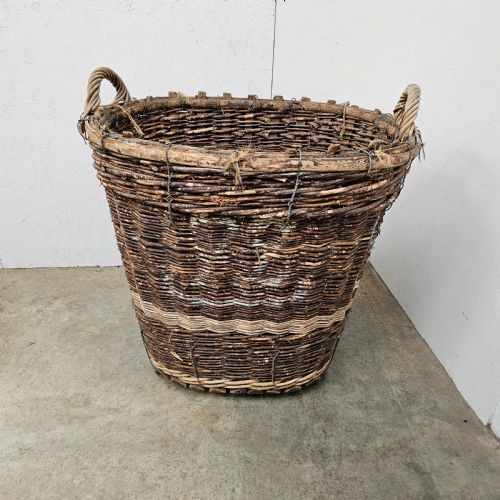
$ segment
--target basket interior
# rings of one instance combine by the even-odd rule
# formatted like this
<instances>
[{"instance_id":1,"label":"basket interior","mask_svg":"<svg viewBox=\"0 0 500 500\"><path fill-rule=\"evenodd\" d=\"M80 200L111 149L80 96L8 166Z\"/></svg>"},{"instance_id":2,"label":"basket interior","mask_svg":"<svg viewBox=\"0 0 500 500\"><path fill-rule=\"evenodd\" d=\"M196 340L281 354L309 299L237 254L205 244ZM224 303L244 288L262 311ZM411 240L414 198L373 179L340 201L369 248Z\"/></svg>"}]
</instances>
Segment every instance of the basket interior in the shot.
<instances>
[{"instance_id":1,"label":"basket interior","mask_svg":"<svg viewBox=\"0 0 500 500\"><path fill-rule=\"evenodd\" d=\"M332 156L383 148L392 144L396 128L391 118L376 111L369 111L345 105L319 105L320 110L303 106L301 102L287 101L278 104L265 100L239 100L232 106L230 101L218 106L216 100L211 107L208 100L201 105L193 98L182 102L165 98L150 100L134 101L126 105L127 113L113 107L107 117L108 129L125 137L140 137L130 118L130 115L143 132L142 139L158 142L212 149L240 149L249 148L264 151L300 151Z\"/></svg>"}]
</instances>

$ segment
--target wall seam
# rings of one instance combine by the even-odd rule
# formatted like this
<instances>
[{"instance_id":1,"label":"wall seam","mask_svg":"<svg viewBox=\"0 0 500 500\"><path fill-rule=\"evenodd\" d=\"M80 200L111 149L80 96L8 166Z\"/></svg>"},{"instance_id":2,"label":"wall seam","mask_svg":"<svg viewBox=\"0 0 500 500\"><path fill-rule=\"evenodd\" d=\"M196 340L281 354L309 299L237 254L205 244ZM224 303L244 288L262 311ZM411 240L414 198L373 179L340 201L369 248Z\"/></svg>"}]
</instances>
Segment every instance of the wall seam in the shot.
<instances>
[{"instance_id":1,"label":"wall seam","mask_svg":"<svg viewBox=\"0 0 500 500\"><path fill-rule=\"evenodd\" d=\"M272 100L273 94L274 75L275 57L275 49L276 35L277 13L277 0L274 0L273 32L272 53L271 77L270 88L270 97Z\"/></svg>"}]
</instances>

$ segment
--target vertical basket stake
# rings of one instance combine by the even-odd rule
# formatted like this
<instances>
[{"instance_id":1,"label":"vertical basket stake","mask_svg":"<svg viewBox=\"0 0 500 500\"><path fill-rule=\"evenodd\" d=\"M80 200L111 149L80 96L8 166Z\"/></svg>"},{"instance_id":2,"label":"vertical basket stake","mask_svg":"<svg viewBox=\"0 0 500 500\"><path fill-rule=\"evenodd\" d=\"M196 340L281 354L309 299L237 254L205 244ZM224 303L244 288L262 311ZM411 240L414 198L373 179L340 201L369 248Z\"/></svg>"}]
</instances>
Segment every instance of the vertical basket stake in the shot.
<instances>
[{"instance_id":1,"label":"vertical basket stake","mask_svg":"<svg viewBox=\"0 0 500 500\"><path fill-rule=\"evenodd\" d=\"M299 156L297 172L295 183L290 199L288 202L288 211L286 220L281 229L284 230L287 228L290 221L293 204L299 184L300 180L300 176L302 165L302 153L299 148Z\"/></svg>"}]
</instances>

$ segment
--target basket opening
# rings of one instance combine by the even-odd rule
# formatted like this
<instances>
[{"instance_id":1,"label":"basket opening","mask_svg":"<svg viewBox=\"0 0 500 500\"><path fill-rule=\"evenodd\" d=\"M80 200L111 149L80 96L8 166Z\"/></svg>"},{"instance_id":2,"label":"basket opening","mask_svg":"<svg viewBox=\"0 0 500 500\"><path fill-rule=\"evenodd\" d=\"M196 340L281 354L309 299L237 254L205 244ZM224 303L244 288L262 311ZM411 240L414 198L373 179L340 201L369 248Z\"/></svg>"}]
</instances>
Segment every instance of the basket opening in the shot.
<instances>
[{"instance_id":1,"label":"basket opening","mask_svg":"<svg viewBox=\"0 0 500 500\"><path fill-rule=\"evenodd\" d=\"M319 110L307 109L299 104L271 108L268 101L264 101L267 105L259 104L259 100L254 102L248 101L248 106L242 107L241 100L238 106L212 107L206 105L198 107L191 102L176 106L168 99L149 101L134 101L125 107L145 135L141 139L211 149L239 149L250 148L263 151L278 152L299 150L323 155L334 156L373 149L392 144L395 127L387 118L379 113L346 106L350 110L348 114L343 106L330 106L331 110ZM120 110L116 110L107 119L110 130L126 137L138 137L130 118Z\"/></svg>"}]
</instances>

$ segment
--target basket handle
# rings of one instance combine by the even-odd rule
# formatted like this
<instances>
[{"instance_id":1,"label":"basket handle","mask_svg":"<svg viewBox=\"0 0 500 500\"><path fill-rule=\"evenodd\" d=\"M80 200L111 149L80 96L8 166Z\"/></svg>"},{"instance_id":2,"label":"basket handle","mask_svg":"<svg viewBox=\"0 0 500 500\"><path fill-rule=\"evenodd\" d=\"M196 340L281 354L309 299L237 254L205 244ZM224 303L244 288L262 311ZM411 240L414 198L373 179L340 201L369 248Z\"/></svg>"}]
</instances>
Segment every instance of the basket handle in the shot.
<instances>
[{"instance_id":1,"label":"basket handle","mask_svg":"<svg viewBox=\"0 0 500 500\"><path fill-rule=\"evenodd\" d=\"M107 80L116 88L116 95L113 104L121 101L126 102L130 101L131 97L125 84L121 78L112 69L105 67L99 67L92 72L88 80L87 93L85 104L85 109L81 119L84 120L89 116L96 114L98 117L100 104L100 86L103 79Z\"/></svg>"},{"instance_id":2,"label":"basket handle","mask_svg":"<svg viewBox=\"0 0 500 500\"><path fill-rule=\"evenodd\" d=\"M420 101L421 91L419 86L415 84L411 84L407 86L394 109L394 115L396 123L399 127L399 132L398 137L399 141L404 142L415 133L415 126L414 121L418 112Z\"/></svg>"}]
</instances>

